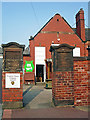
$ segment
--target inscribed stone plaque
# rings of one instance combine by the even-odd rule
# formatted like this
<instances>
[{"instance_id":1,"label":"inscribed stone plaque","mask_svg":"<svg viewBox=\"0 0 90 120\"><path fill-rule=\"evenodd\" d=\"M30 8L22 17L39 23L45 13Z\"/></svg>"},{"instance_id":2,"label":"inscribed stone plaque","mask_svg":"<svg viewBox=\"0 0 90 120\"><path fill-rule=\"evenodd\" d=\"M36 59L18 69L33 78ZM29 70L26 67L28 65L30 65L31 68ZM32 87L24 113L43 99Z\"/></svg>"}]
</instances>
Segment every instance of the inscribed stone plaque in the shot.
<instances>
[{"instance_id":1,"label":"inscribed stone plaque","mask_svg":"<svg viewBox=\"0 0 90 120\"><path fill-rule=\"evenodd\" d=\"M58 66L56 66L57 70L62 71L72 71L73 65L72 52L61 52L63 53L57 52L57 56L56 60L57 58L56 62L57 61L56 65Z\"/></svg>"},{"instance_id":2,"label":"inscribed stone plaque","mask_svg":"<svg viewBox=\"0 0 90 120\"><path fill-rule=\"evenodd\" d=\"M21 58L21 52L19 51L5 51L5 70L10 71L10 70L15 71L21 70L22 68L22 66L21 61L22 63Z\"/></svg>"},{"instance_id":3,"label":"inscribed stone plaque","mask_svg":"<svg viewBox=\"0 0 90 120\"><path fill-rule=\"evenodd\" d=\"M53 71L73 71L73 49L76 48L67 44L61 44L58 46L54 46L54 45L50 47L50 52L52 52L53 66Z\"/></svg>"},{"instance_id":4,"label":"inscribed stone plaque","mask_svg":"<svg viewBox=\"0 0 90 120\"><path fill-rule=\"evenodd\" d=\"M6 73L5 78L5 88L20 88L20 73Z\"/></svg>"}]
</instances>

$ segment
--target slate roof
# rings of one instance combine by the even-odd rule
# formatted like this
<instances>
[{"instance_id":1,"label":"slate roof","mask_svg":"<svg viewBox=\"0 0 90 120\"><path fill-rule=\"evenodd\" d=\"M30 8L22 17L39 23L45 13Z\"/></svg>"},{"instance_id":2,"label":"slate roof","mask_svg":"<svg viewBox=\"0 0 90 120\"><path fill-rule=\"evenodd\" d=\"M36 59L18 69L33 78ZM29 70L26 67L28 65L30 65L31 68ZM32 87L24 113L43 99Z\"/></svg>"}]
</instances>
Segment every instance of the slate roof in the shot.
<instances>
[{"instance_id":1,"label":"slate roof","mask_svg":"<svg viewBox=\"0 0 90 120\"><path fill-rule=\"evenodd\" d=\"M90 32L90 28L85 28L85 36L86 40L90 40L90 33L89 35ZM76 28L72 28L74 31L76 34Z\"/></svg>"},{"instance_id":2,"label":"slate roof","mask_svg":"<svg viewBox=\"0 0 90 120\"><path fill-rule=\"evenodd\" d=\"M46 31L46 29L45 28L47 28L48 24L50 24L50 22L53 20L54 17L58 15L59 16L65 21L66 25L62 27L61 26L57 26L57 28L62 28L63 29L64 28L65 31L67 31L67 32L71 32L72 27L68 24L68 22L64 19L64 17L61 17L61 15L59 13L57 13L52 18L48 20L48 22L46 22L46 24L35 34L35 36L28 40L33 40L42 30L45 30ZM49 25L49 28L48 29L49 31L54 31L54 30L50 30L51 29L51 26ZM65 29L68 28L68 26L71 28L71 29ZM61 25L63 25L62 23ZM56 31L58 31L57 29ZM55 27L52 27L55 28ZM67 25L69 25L67 26ZM54 24L53 25L54 25ZM70 30L70 31L69 30Z\"/></svg>"},{"instance_id":3,"label":"slate roof","mask_svg":"<svg viewBox=\"0 0 90 120\"><path fill-rule=\"evenodd\" d=\"M30 51L29 46L24 50L23 54L24 56L27 55L29 56L30 55Z\"/></svg>"}]
</instances>

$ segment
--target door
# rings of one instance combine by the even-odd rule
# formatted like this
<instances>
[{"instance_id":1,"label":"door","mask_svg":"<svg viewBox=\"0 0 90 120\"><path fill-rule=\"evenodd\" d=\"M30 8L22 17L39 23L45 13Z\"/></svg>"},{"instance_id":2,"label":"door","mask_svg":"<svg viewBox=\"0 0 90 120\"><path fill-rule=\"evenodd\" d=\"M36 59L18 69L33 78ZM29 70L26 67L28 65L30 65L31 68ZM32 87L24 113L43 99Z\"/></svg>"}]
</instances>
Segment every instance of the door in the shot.
<instances>
[{"instance_id":1,"label":"door","mask_svg":"<svg viewBox=\"0 0 90 120\"><path fill-rule=\"evenodd\" d=\"M36 65L36 81L39 82L44 82L44 65Z\"/></svg>"},{"instance_id":2,"label":"door","mask_svg":"<svg viewBox=\"0 0 90 120\"><path fill-rule=\"evenodd\" d=\"M45 82L46 79L46 64L45 64L46 54L45 54L45 47L35 47L35 77L39 76L38 73L36 73L36 71L38 71L38 69L39 69L40 72L40 69L39 68L41 68L42 71L43 72L43 75L42 75L42 82ZM38 67L36 68L36 66ZM38 68L38 69L37 68ZM36 69L37 69L37 70ZM36 75L37 74L37 75Z\"/></svg>"}]
</instances>

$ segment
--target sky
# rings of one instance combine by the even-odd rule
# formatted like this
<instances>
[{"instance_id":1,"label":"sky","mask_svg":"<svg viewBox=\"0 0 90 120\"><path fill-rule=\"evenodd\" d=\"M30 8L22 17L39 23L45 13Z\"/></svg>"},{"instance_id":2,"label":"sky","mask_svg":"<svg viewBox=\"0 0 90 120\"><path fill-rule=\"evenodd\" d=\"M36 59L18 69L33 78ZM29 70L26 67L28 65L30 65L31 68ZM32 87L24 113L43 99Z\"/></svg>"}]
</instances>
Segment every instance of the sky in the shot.
<instances>
[{"instance_id":1,"label":"sky","mask_svg":"<svg viewBox=\"0 0 90 120\"><path fill-rule=\"evenodd\" d=\"M52 17L57 13L58 13L63 17L65 18L68 23L69 23L71 27L76 27L76 23L75 18L76 13L81 9L79 8L83 8L85 15L84 13L85 21L85 27L89 26L88 25L88 1L84 2L12 2L8 1L10 2L2 2L2 13L1 11L2 17L2 25L1 23L2 29L2 43L5 44L9 42L18 42L20 44L25 44L27 47L29 44L29 36L34 36L45 24Z\"/></svg>"}]
</instances>

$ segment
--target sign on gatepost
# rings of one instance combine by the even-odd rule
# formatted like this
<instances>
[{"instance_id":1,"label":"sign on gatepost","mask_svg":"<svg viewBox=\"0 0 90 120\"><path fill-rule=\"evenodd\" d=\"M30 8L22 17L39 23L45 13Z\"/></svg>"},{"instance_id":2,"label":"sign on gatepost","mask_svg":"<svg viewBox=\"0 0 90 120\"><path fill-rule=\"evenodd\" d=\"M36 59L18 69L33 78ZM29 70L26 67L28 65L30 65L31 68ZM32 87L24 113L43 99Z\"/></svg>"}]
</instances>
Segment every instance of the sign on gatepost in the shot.
<instances>
[{"instance_id":1,"label":"sign on gatepost","mask_svg":"<svg viewBox=\"0 0 90 120\"><path fill-rule=\"evenodd\" d=\"M23 55L24 47L26 46L22 45L21 45L15 42L11 42L7 44L2 44L3 52L3 59L2 74L2 102L3 108L19 108L23 107Z\"/></svg>"},{"instance_id":2,"label":"sign on gatepost","mask_svg":"<svg viewBox=\"0 0 90 120\"><path fill-rule=\"evenodd\" d=\"M5 88L20 88L20 73L6 73L5 78Z\"/></svg>"}]
</instances>

